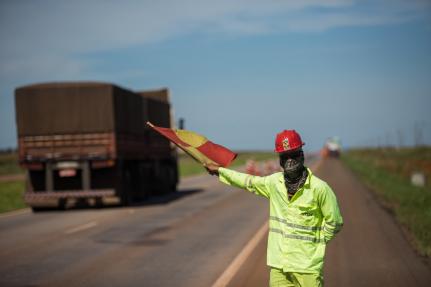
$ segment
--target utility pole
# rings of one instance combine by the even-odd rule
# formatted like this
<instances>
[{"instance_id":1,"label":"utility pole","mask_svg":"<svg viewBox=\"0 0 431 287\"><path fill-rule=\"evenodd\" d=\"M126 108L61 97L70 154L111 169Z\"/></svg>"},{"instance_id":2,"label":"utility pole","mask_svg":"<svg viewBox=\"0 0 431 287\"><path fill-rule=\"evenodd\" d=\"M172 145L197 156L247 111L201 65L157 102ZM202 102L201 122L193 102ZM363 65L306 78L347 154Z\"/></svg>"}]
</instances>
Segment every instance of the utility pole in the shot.
<instances>
[{"instance_id":1,"label":"utility pole","mask_svg":"<svg viewBox=\"0 0 431 287\"><path fill-rule=\"evenodd\" d=\"M404 139L403 134L401 130L402 129L398 129L397 131L398 143L398 147L400 150L403 145L404 147Z\"/></svg>"},{"instance_id":2,"label":"utility pole","mask_svg":"<svg viewBox=\"0 0 431 287\"><path fill-rule=\"evenodd\" d=\"M423 124L419 122L415 122L414 127L414 131L413 129L414 135L414 141L415 147L417 147L422 146L423 142Z\"/></svg>"},{"instance_id":3,"label":"utility pole","mask_svg":"<svg viewBox=\"0 0 431 287\"><path fill-rule=\"evenodd\" d=\"M179 121L179 129L184 129L185 127L185 119L184 118L180 118Z\"/></svg>"}]
</instances>

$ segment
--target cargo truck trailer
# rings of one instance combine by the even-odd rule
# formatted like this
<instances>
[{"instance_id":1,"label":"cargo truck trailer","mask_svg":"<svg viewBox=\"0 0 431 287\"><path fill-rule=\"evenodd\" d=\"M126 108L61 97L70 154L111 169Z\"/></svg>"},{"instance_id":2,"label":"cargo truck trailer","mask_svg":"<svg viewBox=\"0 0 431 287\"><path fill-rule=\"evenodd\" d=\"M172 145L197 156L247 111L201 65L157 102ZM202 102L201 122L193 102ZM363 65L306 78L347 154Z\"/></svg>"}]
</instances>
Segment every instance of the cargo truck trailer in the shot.
<instances>
[{"instance_id":1,"label":"cargo truck trailer","mask_svg":"<svg viewBox=\"0 0 431 287\"><path fill-rule=\"evenodd\" d=\"M134 92L109 83L85 82L39 83L15 89L16 117L19 160L20 165L26 169L27 177L26 183L25 202L35 210L54 205L63 209L69 200L80 201L92 201L100 205L112 198L123 205L152 196L175 191L178 181L177 154L175 148L168 141L146 126L147 120L162 127L172 127L171 109L169 99L169 91L165 89L150 91Z\"/></svg>"}]
</instances>

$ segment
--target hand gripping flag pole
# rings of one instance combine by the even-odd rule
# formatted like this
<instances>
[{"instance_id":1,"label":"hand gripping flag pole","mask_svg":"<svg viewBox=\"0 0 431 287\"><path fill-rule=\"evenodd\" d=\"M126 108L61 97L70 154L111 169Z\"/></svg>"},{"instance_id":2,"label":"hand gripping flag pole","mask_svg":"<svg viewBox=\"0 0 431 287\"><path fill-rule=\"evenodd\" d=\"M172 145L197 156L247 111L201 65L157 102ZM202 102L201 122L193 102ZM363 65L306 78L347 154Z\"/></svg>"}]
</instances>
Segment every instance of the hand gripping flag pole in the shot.
<instances>
[{"instance_id":1,"label":"hand gripping flag pole","mask_svg":"<svg viewBox=\"0 0 431 287\"><path fill-rule=\"evenodd\" d=\"M232 161L236 158L237 154L226 148L210 141L205 137L192 131L166 128L156 126L147 121L147 125L165 137L187 153L188 154L203 165L214 164L224 167L229 166Z\"/></svg>"}]
</instances>

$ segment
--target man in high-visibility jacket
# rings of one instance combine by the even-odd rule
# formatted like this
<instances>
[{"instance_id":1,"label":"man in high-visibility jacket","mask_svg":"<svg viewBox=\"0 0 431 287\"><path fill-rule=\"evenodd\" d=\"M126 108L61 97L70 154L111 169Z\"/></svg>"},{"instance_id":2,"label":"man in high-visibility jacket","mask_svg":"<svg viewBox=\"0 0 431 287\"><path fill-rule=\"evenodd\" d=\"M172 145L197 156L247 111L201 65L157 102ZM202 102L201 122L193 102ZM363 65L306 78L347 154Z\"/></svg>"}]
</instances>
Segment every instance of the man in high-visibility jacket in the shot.
<instances>
[{"instance_id":1,"label":"man in high-visibility jacket","mask_svg":"<svg viewBox=\"0 0 431 287\"><path fill-rule=\"evenodd\" d=\"M280 164L284 171L263 177L249 175L214 165L206 165L209 174L218 175L221 182L233 186L245 189L258 195L269 199L270 207L269 232L267 254L267 264L270 268L270 286L323 286L323 264L326 245L342 227L343 221L337 202L336 196L327 183L316 177L304 164L303 143L298 133L294 130L285 130L277 135L275 143L275 151L279 154Z\"/></svg>"}]
</instances>

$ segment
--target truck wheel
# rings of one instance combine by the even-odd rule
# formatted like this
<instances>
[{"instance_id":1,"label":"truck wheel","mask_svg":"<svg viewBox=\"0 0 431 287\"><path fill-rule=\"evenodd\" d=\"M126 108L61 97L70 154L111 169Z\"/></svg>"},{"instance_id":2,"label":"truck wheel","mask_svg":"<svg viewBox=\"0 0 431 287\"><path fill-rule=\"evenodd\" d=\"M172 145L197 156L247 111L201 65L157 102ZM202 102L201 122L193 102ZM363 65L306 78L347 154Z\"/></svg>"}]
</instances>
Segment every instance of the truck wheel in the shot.
<instances>
[{"instance_id":1,"label":"truck wheel","mask_svg":"<svg viewBox=\"0 0 431 287\"><path fill-rule=\"evenodd\" d=\"M67 199L66 198L62 198L58 200L58 203L57 208L60 210L65 210L66 208L67 203Z\"/></svg>"},{"instance_id":2,"label":"truck wheel","mask_svg":"<svg viewBox=\"0 0 431 287\"><path fill-rule=\"evenodd\" d=\"M170 192L175 193L177 190L177 177L178 177L176 165L171 165L170 168Z\"/></svg>"},{"instance_id":3,"label":"truck wheel","mask_svg":"<svg viewBox=\"0 0 431 287\"><path fill-rule=\"evenodd\" d=\"M34 212L35 213L40 212L46 210L45 208L41 207L31 207L33 213Z\"/></svg>"},{"instance_id":4,"label":"truck wheel","mask_svg":"<svg viewBox=\"0 0 431 287\"><path fill-rule=\"evenodd\" d=\"M174 176L172 167L168 164L165 164L163 167L163 171L160 181L161 179L161 194L168 194L173 192L172 186L174 182Z\"/></svg>"},{"instance_id":5,"label":"truck wheel","mask_svg":"<svg viewBox=\"0 0 431 287\"><path fill-rule=\"evenodd\" d=\"M130 205L132 201L130 188L131 189L132 188L131 179L131 175L129 170L125 170L123 176L123 181L121 195L121 204L122 206L126 206Z\"/></svg>"},{"instance_id":6,"label":"truck wheel","mask_svg":"<svg viewBox=\"0 0 431 287\"><path fill-rule=\"evenodd\" d=\"M125 192L123 191L121 198L121 205L124 206L129 206L132 202L132 201L128 192L126 190Z\"/></svg>"},{"instance_id":7,"label":"truck wheel","mask_svg":"<svg viewBox=\"0 0 431 287\"><path fill-rule=\"evenodd\" d=\"M103 199L102 197L98 197L96 198L95 199L95 207L97 208L101 208L105 205L103 203Z\"/></svg>"}]
</instances>

